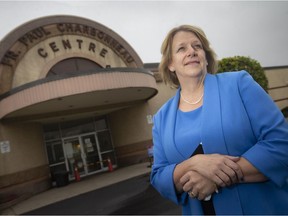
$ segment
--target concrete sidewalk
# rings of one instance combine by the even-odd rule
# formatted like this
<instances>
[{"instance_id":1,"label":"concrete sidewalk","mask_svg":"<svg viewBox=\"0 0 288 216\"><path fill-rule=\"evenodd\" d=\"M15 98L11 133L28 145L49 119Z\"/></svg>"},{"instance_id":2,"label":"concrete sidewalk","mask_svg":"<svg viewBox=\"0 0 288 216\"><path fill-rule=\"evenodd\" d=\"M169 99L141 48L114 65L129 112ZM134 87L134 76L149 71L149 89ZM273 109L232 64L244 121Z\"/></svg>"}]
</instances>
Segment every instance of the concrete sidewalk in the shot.
<instances>
[{"instance_id":1,"label":"concrete sidewalk","mask_svg":"<svg viewBox=\"0 0 288 216\"><path fill-rule=\"evenodd\" d=\"M144 174L149 173L152 169L148 167L150 163L147 162L130 166L123 168L116 169L112 172L108 172L94 175L81 179L81 181L77 182L72 182L65 186L52 188L49 190L36 195L13 206L3 211L2 210L2 215L19 215L50 204L85 193L91 191L122 181Z\"/></svg>"}]
</instances>

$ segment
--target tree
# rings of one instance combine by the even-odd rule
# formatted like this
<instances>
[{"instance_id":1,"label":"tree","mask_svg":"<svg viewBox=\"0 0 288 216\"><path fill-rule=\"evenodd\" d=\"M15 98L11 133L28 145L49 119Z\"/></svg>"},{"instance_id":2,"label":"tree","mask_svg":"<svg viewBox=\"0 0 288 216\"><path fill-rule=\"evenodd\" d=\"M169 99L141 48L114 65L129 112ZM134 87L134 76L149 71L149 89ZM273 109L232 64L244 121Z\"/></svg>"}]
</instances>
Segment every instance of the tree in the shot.
<instances>
[{"instance_id":1,"label":"tree","mask_svg":"<svg viewBox=\"0 0 288 216\"><path fill-rule=\"evenodd\" d=\"M230 57L221 59L218 63L218 69L217 73L226 72L230 72L242 70L246 70L262 88L267 92L268 88L268 80L264 72L264 70L261 66L259 62L249 57L241 56L233 56L235 57Z\"/></svg>"}]
</instances>

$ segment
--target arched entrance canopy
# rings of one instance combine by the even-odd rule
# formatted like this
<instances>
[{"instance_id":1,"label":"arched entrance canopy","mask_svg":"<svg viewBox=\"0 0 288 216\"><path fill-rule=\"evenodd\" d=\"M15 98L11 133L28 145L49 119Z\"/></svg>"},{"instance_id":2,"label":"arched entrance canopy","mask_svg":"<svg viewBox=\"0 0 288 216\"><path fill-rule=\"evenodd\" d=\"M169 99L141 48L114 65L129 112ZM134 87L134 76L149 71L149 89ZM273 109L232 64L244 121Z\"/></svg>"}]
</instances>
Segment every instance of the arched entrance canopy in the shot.
<instances>
[{"instance_id":1,"label":"arched entrance canopy","mask_svg":"<svg viewBox=\"0 0 288 216\"><path fill-rule=\"evenodd\" d=\"M91 72L79 75L72 76L52 77L30 83L17 88L12 91L2 95L0 98L0 119L3 118L13 120L34 121L32 120L43 121L52 121L62 119L66 117L80 118L82 117L102 115L118 109L120 109L142 103L154 96L157 92L155 85L155 79L152 73L146 70L142 69L112 68L114 69L99 69L95 72Z\"/></svg>"}]
</instances>

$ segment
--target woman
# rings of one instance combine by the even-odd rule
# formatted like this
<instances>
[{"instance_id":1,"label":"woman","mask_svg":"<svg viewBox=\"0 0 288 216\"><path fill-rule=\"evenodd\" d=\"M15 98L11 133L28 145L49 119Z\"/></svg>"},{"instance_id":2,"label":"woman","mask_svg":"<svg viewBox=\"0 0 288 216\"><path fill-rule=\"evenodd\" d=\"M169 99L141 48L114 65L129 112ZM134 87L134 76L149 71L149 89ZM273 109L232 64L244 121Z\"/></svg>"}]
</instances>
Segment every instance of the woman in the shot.
<instances>
[{"instance_id":1,"label":"woman","mask_svg":"<svg viewBox=\"0 0 288 216\"><path fill-rule=\"evenodd\" d=\"M213 75L217 69L216 55L210 47L209 42L201 29L195 26L183 25L171 30L166 37L161 47L162 59L159 66L159 70L162 74L165 83L178 89L175 96L168 100L154 116L153 136L154 150L154 162L151 174L151 183L159 192L163 196L182 206L184 215L199 214L288 214L288 126L282 113L267 94L252 78L246 71L224 73Z\"/></svg>"}]
</instances>

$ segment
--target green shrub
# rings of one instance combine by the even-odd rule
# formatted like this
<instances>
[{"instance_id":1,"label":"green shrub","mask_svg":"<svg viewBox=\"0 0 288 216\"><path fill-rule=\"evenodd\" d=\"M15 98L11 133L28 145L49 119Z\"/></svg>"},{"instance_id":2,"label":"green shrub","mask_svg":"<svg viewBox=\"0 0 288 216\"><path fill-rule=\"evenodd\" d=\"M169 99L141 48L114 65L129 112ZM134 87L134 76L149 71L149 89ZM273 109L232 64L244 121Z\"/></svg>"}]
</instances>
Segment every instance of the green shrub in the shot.
<instances>
[{"instance_id":1,"label":"green shrub","mask_svg":"<svg viewBox=\"0 0 288 216\"><path fill-rule=\"evenodd\" d=\"M249 57L241 56L236 56L234 57L230 57L221 59L218 63L218 69L217 73L226 72L230 72L242 70L246 70L262 88L267 92L268 88L268 80L264 72L264 70L261 66L259 62Z\"/></svg>"}]
</instances>

